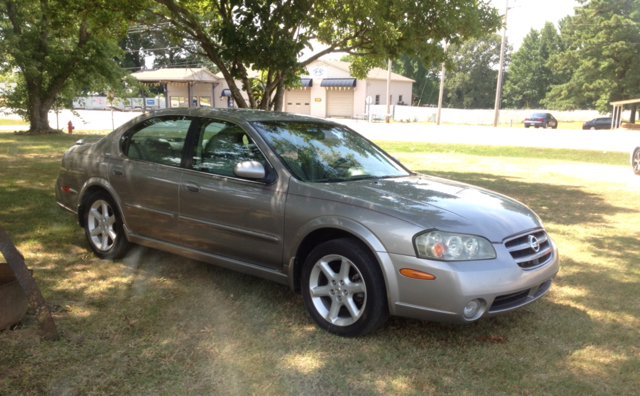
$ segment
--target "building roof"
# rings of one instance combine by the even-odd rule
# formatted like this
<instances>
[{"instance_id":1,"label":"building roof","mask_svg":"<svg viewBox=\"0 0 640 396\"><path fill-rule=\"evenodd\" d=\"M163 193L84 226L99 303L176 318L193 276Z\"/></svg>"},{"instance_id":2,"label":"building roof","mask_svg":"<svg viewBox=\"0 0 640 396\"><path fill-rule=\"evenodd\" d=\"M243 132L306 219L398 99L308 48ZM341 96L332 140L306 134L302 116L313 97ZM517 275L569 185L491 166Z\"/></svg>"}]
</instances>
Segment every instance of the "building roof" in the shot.
<instances>
[{"instance_id":1,"label":"building roof","mask_svg":"<svg viewBox=\"0 0 640 396\"><path fill-rule=\"evenodd\" d=\"M378 68L372 68L369 72L366 79L375 80L387 80L387 75L388 71L386 69ZM346 62L334 60L327 60L321 59L320 61L325 63L325 64L350 73L350 62ZM391 81L402 82L416 82L414 80L392 72L391 75Z\"/></svg>"},{"instance_id":2,"label":"building roof","mask_svg":"<svg viewBox=\"0 0 640 396\"><path fill-rule=\"evenodd\" d=\"M156 70L135 72L131 74L139 81L168 81L191 82L203 82L210 83L217 82L221 79L205 68L166 68Z\"/></svg>"},{"instance_id":3,"label":"building roof","mask_svg":"<svg viewBox=\"0 0 640 396\"><path fill-rule=\"evenodd\" d=\"M632 99L628 100L624 100L620 101L610 102L611 105L617 106L621 106L627 104L640 103L640 99Z\"/></svg>"}]
</instances>

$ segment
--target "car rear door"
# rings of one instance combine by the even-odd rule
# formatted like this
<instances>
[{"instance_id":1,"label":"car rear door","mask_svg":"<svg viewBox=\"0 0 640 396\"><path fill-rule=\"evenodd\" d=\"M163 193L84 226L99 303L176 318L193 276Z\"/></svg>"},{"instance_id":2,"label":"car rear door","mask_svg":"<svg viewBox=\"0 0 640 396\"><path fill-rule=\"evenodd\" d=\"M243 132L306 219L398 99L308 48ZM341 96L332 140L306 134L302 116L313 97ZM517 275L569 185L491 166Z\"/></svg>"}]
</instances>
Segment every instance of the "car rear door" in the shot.
<instances>
[{"instance_id":1,"label":"car rear door","mask_svg":"<svg viewBox=\"0 0 640 396\"><path fill-rule=\"evenodd\" d=\"M268 184L236 177L232 168L239 162L250 160L260 162L271 170L269 163L248 132L234 123L217 119L201 118L199 124L196 139L180 185L180 226L183 245L195 249L248 263L277 269L281 268L284 224L284 207L286 198L287 180L281 180Z\"/></svg>"},{"instance_id":2,"label":"car rear door","mask_svg":"<svg viewBox=\"0 0 640 396\"><path fill-rule=\"evenodd\" d=\"M124 216L125 225L132 233L142 236L176 243L180 241L179 222L179 191L183 171L180 167L183 160L183 153L188 130L194 117L182 116L163 116L148 119L130 129L123 135L119 144L121 155L112 161L109 172L110 182L118 194Z\"/></svg>"}]
</instances>

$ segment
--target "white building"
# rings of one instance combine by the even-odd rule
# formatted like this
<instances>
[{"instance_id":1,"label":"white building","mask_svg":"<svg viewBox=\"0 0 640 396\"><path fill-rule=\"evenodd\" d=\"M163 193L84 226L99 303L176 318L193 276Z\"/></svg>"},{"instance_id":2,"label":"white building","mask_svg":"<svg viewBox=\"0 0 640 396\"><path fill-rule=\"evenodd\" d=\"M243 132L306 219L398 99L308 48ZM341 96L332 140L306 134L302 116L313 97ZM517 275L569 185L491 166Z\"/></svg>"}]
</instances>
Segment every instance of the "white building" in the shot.
<instances>
[{"instance_id":1,"label":"white building","mask_svg":"<svg viewBox=\"0 0 640 396\"><path fill-rule=\"evenodd\" d=\"M302 79L302 87L288 91L285 95L285 111L294 113L307 114L318 117L353 117L366 112L366 105L367 97L371 97L371 104L387 105L386 92L387 70L379 68L372 69L364 80L358 80L352 77L349 70L350 63L332 60L317 60L307 66L307 74ZM411 105L413 80L391 72L390 97L390 104Z\"/></svg>"},{"instance_id":2,"label":"white building","mask_svg":"<svg viewBox=\"0 0 640 396\"><path fill-rule=\"evenodd\" d=\"M307 66L307 74L301 77L301 87L292 89L286 92L284 110L288 112L311 115L318 117L353 117L366 112L367 97L371 97L370 104L386 104L386 89L387 71L379 68L372 69L365 80L357 80L350 75L348 62L328 60L317 60ZM214 74L204 68L187 68L185 69L163 69L133 73L132 76L145 83L162 85L165 93L166 107L236 107L227 83L221 74ZM390 90L391 104L411 105L412 85L415 81L392 72ZM253 72L250 78L258 77L258 72ZM242 87L241 83L237 81L235 86ZM247 94L243 92L243 97L248 100Z\"/></svg>"}]
</instances>

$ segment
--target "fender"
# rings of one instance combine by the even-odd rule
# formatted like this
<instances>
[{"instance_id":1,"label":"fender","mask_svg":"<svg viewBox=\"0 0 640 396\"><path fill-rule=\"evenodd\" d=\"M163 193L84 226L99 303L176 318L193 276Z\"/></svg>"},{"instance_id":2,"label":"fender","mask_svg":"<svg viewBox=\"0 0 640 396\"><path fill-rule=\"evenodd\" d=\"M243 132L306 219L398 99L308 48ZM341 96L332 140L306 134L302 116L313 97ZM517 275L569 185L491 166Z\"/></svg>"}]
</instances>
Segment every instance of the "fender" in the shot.
<instances>
[{"instance_id":1,"label":"fender","mask_svg":"<svg viewBox=\"0 0 640 396\"><path fill-rule=\"evenodd\" d=\"M78 202L77 211L78 219L78 223L83 227L83 212L82 207L86 192L91 188L96 186L100 187L105 190L111 195L116 206L119 212L124 225L126 226L127 223L120 205L120 200L119 196L115 190L108 181L101 177L92 177L85 182L79 192L78 197L79 197Z\"/></svg>"},{"instance_id":2,"label":"fender","mask_svg":"<svg viewBox=\"0 0 640 396\"><path fill-rule=\"evenodd\" d=\"M398 301L399 295L397 288L391 286L398 284L393 266L386 248L374 233L362 224L351 219L339 216L320 216L309 221L299 228L297 232L288 246L288 250L285 254L284 260L286 268L284 272L288 274L289 286L291 290L295 290L294 283L295 255L300 245L308 235L317 230L330 228L337 229L347 232L355 236L369 248L377 260L384 278L387 295L389 309L391 314L394 314L395 308L395 302Z\"/></svg>"}]
</instances>

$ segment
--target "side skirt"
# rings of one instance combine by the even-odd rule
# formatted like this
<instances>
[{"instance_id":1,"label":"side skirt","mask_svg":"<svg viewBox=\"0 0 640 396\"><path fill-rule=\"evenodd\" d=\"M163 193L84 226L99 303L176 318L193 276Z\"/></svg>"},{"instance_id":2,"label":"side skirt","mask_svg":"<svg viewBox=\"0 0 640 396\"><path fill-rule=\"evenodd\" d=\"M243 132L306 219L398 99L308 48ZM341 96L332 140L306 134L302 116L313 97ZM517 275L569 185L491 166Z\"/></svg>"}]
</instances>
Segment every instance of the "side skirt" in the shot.
<instances>
[{"instance_id":1,"label":"side skirt","mask_svg":"<svg viewBox=\"0 0 640 396\"><path fill-rule=\"evenodd\" d=\"M262 278L282 284L289 285L289 281L287 275L281 272L265 268L237 260L180 246L173 244L133 234L125 227L127 238L130 242L144 246L168 252L221 267Z\"/></svg>"}]
</instances>

